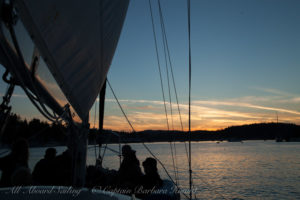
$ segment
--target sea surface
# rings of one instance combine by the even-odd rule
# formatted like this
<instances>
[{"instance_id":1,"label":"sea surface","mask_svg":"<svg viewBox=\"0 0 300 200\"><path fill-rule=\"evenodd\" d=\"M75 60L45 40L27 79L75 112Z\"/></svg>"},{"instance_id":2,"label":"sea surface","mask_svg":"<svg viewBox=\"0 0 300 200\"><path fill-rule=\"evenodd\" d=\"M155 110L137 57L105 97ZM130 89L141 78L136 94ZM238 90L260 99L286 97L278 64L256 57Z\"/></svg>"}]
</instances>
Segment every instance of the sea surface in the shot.
<instances>
[{"instance_id":1,"label":"sea surface","mask_svg":"<svg viewBox=\"0 0 300 200\"><path fill-rule=\"evenodd\" d=\"M192 159L193 181L194 187L193 191L196 195L197 199L275 199L300 199L300 142L283 142L279 143L274 141L245 141L241 142L192 142ZM164 165L168 171L171 177L175 180L175 172L178 174L177 183L185 194L189 195L189 184L188 161L185 143L151 143L146 144L157 157ZM116 152L106 149L103 164L105 168L114 169L118 170L120 163L120 159ZM39 159L43 157L46 148L30 148L30 166L32 170ZM151 157L150 153L146 150L142 144L131 144L132 148L136 151L137 156L141 163L148 157ZM99 153L99 149L89 145L87 165L95 165L95 158ZM168 176L160 165L159 172L162 178L168 179ZM119 144L108 145L109 148L119 152ZM174 169L171 149L173 149L174 160L177 163L175 171ZM58 153L63 152L67 147L56 147ZM103 148L100 153L103 154ZM184 195L180 196L184 199Z\"/></svg>"}]
</instances>

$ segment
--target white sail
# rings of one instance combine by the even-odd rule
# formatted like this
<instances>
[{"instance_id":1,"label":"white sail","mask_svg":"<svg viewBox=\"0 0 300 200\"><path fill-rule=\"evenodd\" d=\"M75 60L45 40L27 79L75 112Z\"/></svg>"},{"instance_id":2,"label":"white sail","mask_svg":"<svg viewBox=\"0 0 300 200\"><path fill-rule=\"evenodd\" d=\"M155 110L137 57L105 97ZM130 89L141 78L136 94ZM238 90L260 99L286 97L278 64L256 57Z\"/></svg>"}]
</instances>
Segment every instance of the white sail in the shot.
<instances>
[{"instance_id":1,"label":"white sail","mask_svg":"<svg viewBox=\"0 0 300 200\"><path fill-rule=\"evenodd\" d=\"M82 119L88 116L88 113L96 98L106 78L117 44L125 17L128 6L129 0L105 0L91 1L69 0L15 0L16 7L21 19L36 45L50 70L68 100L80 117Z\"/></svg>"}]
</instances>

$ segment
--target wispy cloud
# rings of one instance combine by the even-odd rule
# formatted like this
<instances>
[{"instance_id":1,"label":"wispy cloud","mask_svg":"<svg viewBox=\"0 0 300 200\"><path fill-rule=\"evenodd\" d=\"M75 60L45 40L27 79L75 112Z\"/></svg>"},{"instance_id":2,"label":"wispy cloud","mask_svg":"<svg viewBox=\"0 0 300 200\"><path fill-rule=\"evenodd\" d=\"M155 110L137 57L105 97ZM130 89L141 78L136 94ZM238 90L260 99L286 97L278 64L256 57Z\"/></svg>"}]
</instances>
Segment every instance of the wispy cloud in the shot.
<instances>
[{"instance_id":1,"label":"wispy cloud","mask_svg":"<svg viewBox=\"0 0 300 200\"><path fill-rule=\"evenodd\" d=\"M280 112L284 112L297 115L300 115L300 112L294 110L284 109L285 108L272 107L256 105L251 104L247 103L232 101L234 102L226 101L196 101L192 103L194 103L204 105L215 105L231 106L240 107L256 109L263 110L276 111Z\"/></svg>"},{"instance_id":2,"label":"wispy cloud","mask_svg":"<svg viewBox=\"0 0 300 200\"><path fill-rule=\"evenodd\" d=\"M131 110L129 109L138 110L160 110L159 108L151 105L139 106L132 106L124 105L123 108L126 109Z\"/></svg>"},{"instance_id":3,"label":"wispy cloud","mask_svg":"<svg viewBox=\"0 0 300 200\"><path fill-rule=\"evenodd\" d=\"M295 94L290 93L276 89L272 88L256 87L252 87L253 89L267 93L281 96L294 96Z\"/></svg>"},{"instance_id":4,"label":"wispy cloud","mask_svg":"<svg viewBox=\"0 0 300 200\"><path fill-rule=\"evenodd\" d=\"M296 97L289 97L277 99L267 96L262 97L248 96L238 98L219 100L198 100L192 102L192 125L193 129L210 129L210 130L223 128L234 125L264 122L271 122L276 120L275 112L279 113L279 119L281 122L300 123L300 112L297 110L289 108L289 104L299 102L300 98ZM163 101L139 100L121 99L120 101L129 119L135 128L136 130L153 129L167 129L167 120L164 112ZM108 115L105 119L105 128L124 130L130 130L130 128L123 116ZM177 106L173 104L173 118L171 118L169 104L168 107L167 105L169 128L181 129L179 117L177 110ZM181 116L185 130L188 124L188 104L183 102L180 106L182 116ZM115 102L115 99L108 99L107 102ZM286 103L282 103L284 99Z\"/></svg>"},{"instance_id":5,"label":"wispy cloud","mask_svg":"<svg viewBox=\"0 0 300 200\"><path fill-rule=\"evenodd\" d=\"M237 98L225 99L196 100L192 102L192 129L203 129L212 130L219 129L234 125L264 122L271 122L276 120L276 116L275 112L277 112L281 122L300 123L300 99L299 95L282 92L278 90L266 89L271 94L276 94L276 96L272 95L258 96L246 96ZM167 129L167 122L166 115L164 112L164 102L156 100L132 99L120 99L119 101L136 131L148 129ZM114 99L106 99L106 106L104 126L109 129L118 130L124 130L131 131L130 127L116 104ZM170 106L167 102L168 121L170 129L174 129L181 130L181 125L179 115L177 109L177 105L173 104L172 109L173 114L171 117ZM181 103L180 106L182 122L185 130L188 128L188 103ZM22 94L13 94L17 98L26 98L26 96ZM94 126L93 116L90 121L92 128ZM98 127L98 118L95 121L95 126ZM66 101L58 98L63 105Z\"/></svg>"},{"instance_id":6,"label":"wispy cloud","mask_svg":"<svg viewBox=\"0 0 300 200\"><path fill-rule=\"evenodd\" d=\"M12 97L21 98L27 98L27 96L23 94L16 94L15 92L12 96ZM5 94L0 93L0 96L2 96L2 98Z\"/></svg>"},{"instance_id":7,"label":"wispy cloud","mask_svg":"<svg viewBox=\"0 0 300 200\"><path fill-rule=\"evenodd\" d=\"M11 96L15 97L20 98L27 98L27 96L22 94L14 94Z\"/></svg>"}]
</instances>

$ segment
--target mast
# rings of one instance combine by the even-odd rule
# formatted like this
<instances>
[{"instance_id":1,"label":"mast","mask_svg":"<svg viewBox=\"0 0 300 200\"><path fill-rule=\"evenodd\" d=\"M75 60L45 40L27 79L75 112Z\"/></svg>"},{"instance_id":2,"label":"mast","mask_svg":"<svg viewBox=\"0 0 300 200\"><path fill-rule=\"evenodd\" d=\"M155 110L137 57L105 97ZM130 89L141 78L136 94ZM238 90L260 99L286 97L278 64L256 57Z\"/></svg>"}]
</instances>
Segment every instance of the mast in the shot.
<instances>
[{"instance_id":1,"label":"mast","mask_svg":"<svg viewBox=\"0 0 300 200\"><path fill-rule=\"evenodd\" d=\"M69 108L70 107L67 107L68 125L68 132L69 130L68 139L68 144L67 142L68 152L69 156L71 156L72 163L71 174L71 182L73 187L75 187L79 188L84 187L85 183L86 175L86 163L87 155L88 139L88 135L90 128L89 119L89 115L88 115L83 119L81 123L76 123L72 118L72 114Z\"/></svg>"},{"instance_id":2,"label":"mast","mask_svg":"<svg viewBox=\"0 0 300 200\"><path fill-rule=\"evenodd\" d=\"M68 148L69 148L72 158L72 186L77 187L83 187L85 183L86 172L86 168L87 148L88 142L89 122L89 118L88 116L82 120L82 121L81 125L74 122L70 122L70 127L69 127L71 132L69 140Z\"/></svg>"},{"instance_id":3,"label":"mast","mask_svg":"<svg viewBox=\"0 0 300 200\"><path fill-rule=\"evenodd\" d=\"M105 101L106 87L106 81L105 81L103 86L102 86L101 90L99 94L99 134L103 133L103 126L105 105Z\"/></svg>"},{"instance_id":4,"label":"mast","mask_svg":"<svg viewBox=\"0 0 300 200\"><path fill-rule=\"evenodd\" d=\"M190 0L187 1L188 13L188 33L189 51L189 183L190 195L190 199L192 199L192 174L191 157L191 121L191 45L190 28Z\"/></svg>"},{"instance_id":5,"label":"mast","mask_svg":"<svg viewBox=\"0 0 300 200\"><path fill-rule=\"evenodd\" d=\"M105 80L99 94L99 132L100 134L103 133L103 129L104 113L105 96L106 90L106 80L107 82L106 78ZM103 31L103 14L101 11L100 15L100 42L101 40L100 49L100 64L103 68L104 61L103 42L104 38ZM102 11L103 8L103 1L100 1L100 7Z\"/></svg>"}]
</instances>

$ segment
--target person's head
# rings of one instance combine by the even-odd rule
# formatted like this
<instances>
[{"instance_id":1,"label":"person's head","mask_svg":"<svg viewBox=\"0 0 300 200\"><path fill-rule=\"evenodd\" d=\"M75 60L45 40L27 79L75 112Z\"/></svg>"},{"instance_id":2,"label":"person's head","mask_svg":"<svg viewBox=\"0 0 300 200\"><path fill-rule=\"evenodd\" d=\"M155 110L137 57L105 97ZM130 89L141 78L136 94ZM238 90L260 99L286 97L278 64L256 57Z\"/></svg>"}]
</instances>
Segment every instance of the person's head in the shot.
<instances>
[{"instance_id":1,"label":"person's head","mask_svg":"<svg viewBox=\"0 0 300 200\"><path fill-rule=\"evenodd\" d=\"M147 174L155 172L157 172L157 162L154 158L148 157L142 164L144 168L144 172Z\"/></svg>"},{"instance_id":2,"label":"person's head","mask_svg":"<svg viewBox=\"0 0 300 200\"><path fill-rule=\"evenodd\" d=\"M122 148L122 154L124 157L132 155L137 151L132 150L130 145L124 145Z\"/></svg>"},{"instance_id":3,"label":"person's head","mask_svg":"<svg viewBox=\"0 0 300 200\"><path fill-rule=\"evenodd\" d=\"M11 153L17 160L21 161L28 162L29 156L29 146L27 140L26 140L23 138L19 138L13 143Z\"/></svg>"},{"instance_id":4,"label":"person's head","mask_svg":"<svg viewBox=\"0 0 300 200\"><path fill-rule=\"evenodd\" d=\"M56 157L56 153L57 153L55 148L47 148L46 152L45 153L45 157L44 155L45 159L54 159Z\"/></svg>"}]
</instances>

